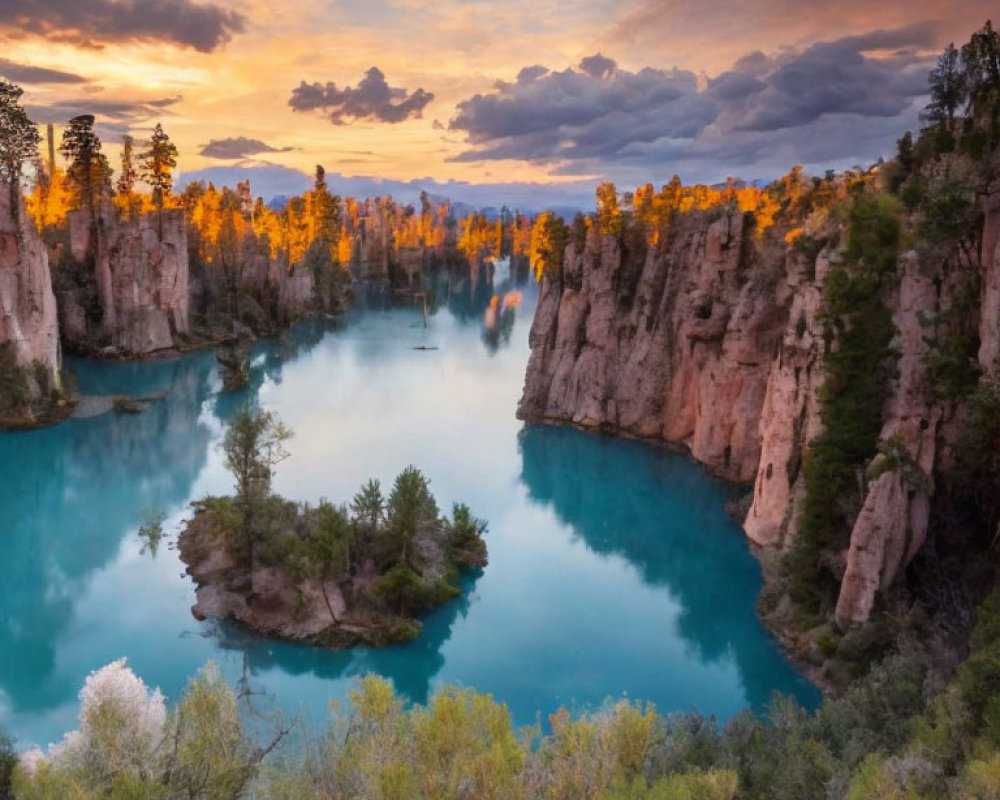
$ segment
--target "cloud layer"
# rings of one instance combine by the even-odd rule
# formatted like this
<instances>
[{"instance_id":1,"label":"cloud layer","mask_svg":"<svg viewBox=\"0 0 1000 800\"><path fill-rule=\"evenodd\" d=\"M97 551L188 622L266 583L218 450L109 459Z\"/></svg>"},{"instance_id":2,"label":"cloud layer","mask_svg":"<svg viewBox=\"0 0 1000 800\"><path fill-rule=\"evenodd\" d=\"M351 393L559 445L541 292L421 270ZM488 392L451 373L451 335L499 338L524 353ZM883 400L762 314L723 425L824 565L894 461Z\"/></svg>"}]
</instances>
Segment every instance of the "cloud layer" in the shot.
<instances>
[{"instance_id":1,"label":"cloud layer","mask_svg":"<svg viewBox=\"0 0 1000 800\"><path fill-rule=\"evenodd\" d=\"M54 41L65 41L80 45L99 46L107 43L133 40L162 41L193 48L204 53L215 50L244 28L245 20L242 15L218 5L198 3L191 0L4 0L0 5L0 32L14 38L29 34L42 35Z\"/></svg>"},{"instance_id":2,"label":"cloud layer","mask_svg":"<svg viewBox=\"0 0 1000 800\"><path fill-rule=\"evenodd\" d=\"M455 161L518 159L548 165L558 174L598 174L660 161L741 161L750 166L767 143L795 161L816 162L852 157L861 144L883 146L913 121L919 98L926 93L927 58L915 52L932 36L930 26L918 25L815 44L801 51L769 56L757 51L739 60L732 68L714 78L701 80L692 71L650 69L628 72L600 53L582 60L578 67L554 72L537 65L523 68L514 82L499 82L491 93L475 95L459 103L449 128L465 134L467 147Z\"/></svg>"},{"instance_id":3,"label":"cloud layer","mask_svg":"<svg viewBox=\"0 0 1000 800\"><path fill-rule=\"evenodd\" d=\"M390 123L398 123L412 117L420 117L424 108L433 100L434 95L419 88L411 93L406 89L390 86L381 70L376 67L371 67L356 87L339 88L332 82L311 84L303 81L293 91L288 105L295 111L318 111L324 113L334 125L343 125L353 120L367 120Z\"/></svg>"},{"instance_id":4,"label":"cloud layer","mask_svg":"<svg viewBox=\"0 0 1000 800\"><path fill-rule=\"evenodd\" d=\"M83 83L87 80L79 75L68 72L15 63L6 59L0 58L0 76L12 82L27 84L72 84Z\"/></svg>"},{"instance_id":5,"label":"cloud layer","mask_svg":"<svg viewBox=\"0 0 1000 800\"><path fill-rule=\"evenodd\" d=\"M93 114L100 124L114 128L114 126L125 127L159 118L169 111L170 107L178 103L183 99L179 96L136 101L90 97L86 97L76 101L59 101L46 105L26 104L26 109L34 121L44 124L49 123L62 124L79 114Z\"/></svg>"},{"instance_id":6,"label":"cloud layer","mask_svg":"<svg viewBox=\"0 0 1000 800\"><path fill-rule=\"evenodd\" d=\"M266 153L290 152L294 149L290 147L275 148L258 139L243 137L219 139L212 140L201 148L200 155L210 158L226 160L233 160L246 158L255 155Z\"/></svg>"}]
</instances>

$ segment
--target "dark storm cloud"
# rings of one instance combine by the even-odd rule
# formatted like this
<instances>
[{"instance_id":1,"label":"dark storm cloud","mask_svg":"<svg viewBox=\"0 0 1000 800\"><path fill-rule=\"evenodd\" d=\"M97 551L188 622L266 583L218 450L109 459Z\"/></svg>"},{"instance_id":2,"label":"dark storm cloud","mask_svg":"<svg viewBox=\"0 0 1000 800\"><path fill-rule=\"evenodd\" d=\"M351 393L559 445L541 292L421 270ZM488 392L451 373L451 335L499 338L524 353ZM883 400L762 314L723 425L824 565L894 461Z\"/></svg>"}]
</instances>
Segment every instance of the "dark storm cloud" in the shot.
<instances>
[{"instance_id":1,"label":"dark storm cloud","mask_svg":"<svg viewBox=\"0 0 1000 800\"><path fill-rule=\"evenodd\" d=\"M235 34L243 31L245 20L241 14L210 3L199 3L192 0L3 0L0 4L0 31L13 36L36 34L52 39L94 46L104 43L131 40L150 40L170 42L205 52L211 51L224 44Z\"/></svg>"},{"instance_id":2,"label":"dark storm cloud","mask_svg":"<svg viewBox=\"0 0 1000 800\"><path fill-rule=\"evenodd\" d=\"M922 21L903 27L885 30L876 30L862 34L844 37L837 40L841 45L863 52L878 50L919 47L921 48L934 47L938 37L938 23L930 21Z\"/></svg>"},{"instance_id":3,"label":"dark storm cloud","mask_svg":"<svg viewBox=\"0 0 1000 800\"><path fill-rule=\"evenodd\" d=\"M100 124L126 126L158 118L168 111L171 106L181 101L180 95L166 98L138 101L99 99L91 96L77 101L58 102L44 106L29 104L25 105L32 119L39 123L64 123L73 117L84 114L93 114Z\"/></svg>"},{"instance_id":4,"label":"dark storm cloud","mask_svg":"<svg viewBox=\"0 0 1000 800\"><path fill-rule=\"evenodd\" d=\"M926 93L927 81L926 64L921 58L895 58L888 62L866 56L860 49L866 37L853 37L844 40L813 45L798 55L779 61L762 80L763 87L747 95L745 104L739 96L729 96L721 112L735 112L733 127L751 130L774 130L805 125L825 114L845 113L868 117L890 117L899 115L911 104L914 98Z\"/></svg>"},{"instance_id":5,"label":"dark storm cloud","mask_svg":"<svg viewBox=\"0 0 1000 800\"><path fill-rule=\"evenodd\" d=\"M411 93L406 89L390 86L381 70L376 67L371 67L356 87L338 88L334 82L308 84L304 80L293 92L288 104L296 111L318 111L324 113L334 125L342 125L352 120L372 120L390 123L399 123L411 117L420 117L423 109L433 100L434 95L419 88Z\"/></svg>"},{"instance_id":6,"label":"dark storm cloud","mask_svg":"<svg viewBox=\"0 0 1000 800\"><path fill-rule=\"evenodd\" d=\"M899 30L879 31L816 44L800 52L784 52L774 57L755 52L739 60L732 69L706 81L684 70L645 69L632 73L601 54L584 59L577 68L554 73L534 67L522 70L516 82L499 82L491 93L478 94L458 104L450 129L465 132L468 148L456 160L519 159L556 165L559 174L591 174L625 165L653 164L662 159L753 163L769 146L778 147L787 163L849 157L856 151L822 134L826 128L868 147L884 147L889 127L898 135L915 119L914 109L926 92L928 60L912 50L924 47L933 35L933 25L913 25ZM875 158L881 151L873 148L867 156Z\"/></svg>"},{"instance_id":7,"label":"dark storm cloud","mask_svg":"<svg viewBox=\"0 0 1000 800\"><path fill-rule=\"evenodd\" d=\"M0 76L15 83L34 84L73 84L86 82L85 78L77 74L51 69L19 64L0 58Z\"/></svg>"},{"instance_id":8,"label":"dark storm cloud","mask_svg":"<svg viewBox=\"0 0 1000 800\"><path fill-rule=\"evenodd\" d=\"M520 146L528 159L587 156L602 148L609 155L636 140L659 138L667 131L677 131L693 137L718 115L713 101L697 90L697 76L687 71L646 69L634 73L584 59L599 75L579 69L569 69L559 72L521 72L516 83L499 82L492 93L476 95L458 104L456 117L449 123L452 130L464 131L475 150L462 155L462 159L515 157Z\"/></svg>"},{"instance_id":9,"label":"dark storm cloud","mask_svg":"<svg viewBox=\"0 0 1000 800\"><path fill-rule=\"evenodd\" d=\"M579 69L594 78L601 79L608 77L618 67L614 60L604 57L602 54L598 53L593 56L586 57L580 61Z\"/></svg>"},{"instance_id":10,"label":"dark storm cloud","mask_svg":"<svg viewBox=\"0 0 1000 800\"><path fill-rule=\"evenodd\" d=\"M543 76L550 71L547 67L540 65L535 65L522 68L518 74L517 79L517 83L529 82Z\"/></svg>"},{"instance_id":11,"label":"dark storm cloud","mask_svg":"<svg viewBox=\"0 0 1000 800\"><path fill-rule=\"evenodd\" d=\"M200 155L211 158L227 160L234 160L264 153L271 153L288 152L294 149L290 147L275 148L260 140L242 137L212 140L200 149Z\"/></svg>"}]
</instances>

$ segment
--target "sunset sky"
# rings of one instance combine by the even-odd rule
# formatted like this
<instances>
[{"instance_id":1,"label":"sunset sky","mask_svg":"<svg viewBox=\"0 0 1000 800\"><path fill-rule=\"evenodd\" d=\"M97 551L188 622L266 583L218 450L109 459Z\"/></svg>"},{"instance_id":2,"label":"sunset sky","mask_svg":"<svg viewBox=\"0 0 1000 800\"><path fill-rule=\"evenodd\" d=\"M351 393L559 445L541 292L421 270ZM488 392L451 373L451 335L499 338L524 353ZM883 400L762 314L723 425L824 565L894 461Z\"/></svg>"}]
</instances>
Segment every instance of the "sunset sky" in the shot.
<instances>
[{"instance_id":1,"label":"sunset sky","mask_svg":"<svg viewBox=\"0 0 1000 800\"><path fill-rule=\"evenodd\" d=\"M268 0L1 0L0 7L0 74L26 87L25 102L36 121L60 123L78 113L95 113L114 161L114 145L127 130L141 138L159 120L181 149L180 171L230 180L248 173L259 193L294 191L318 162L335 174L420 182L486 184L481 190L452 187L471 202L488 191L538 205L542 198L586 198L597 179L611 178L623 185L666 182L675 171L687 182L772 178L798 162L814 170L846 167L890 154L896 137L919 124L927 71L945 43L966 41L997 6L984 0L907 0L819 2L812 0L596 0L580 3L551 0ZM498 187L526 181L544 187Z\"/></svg>"}]
</instances>

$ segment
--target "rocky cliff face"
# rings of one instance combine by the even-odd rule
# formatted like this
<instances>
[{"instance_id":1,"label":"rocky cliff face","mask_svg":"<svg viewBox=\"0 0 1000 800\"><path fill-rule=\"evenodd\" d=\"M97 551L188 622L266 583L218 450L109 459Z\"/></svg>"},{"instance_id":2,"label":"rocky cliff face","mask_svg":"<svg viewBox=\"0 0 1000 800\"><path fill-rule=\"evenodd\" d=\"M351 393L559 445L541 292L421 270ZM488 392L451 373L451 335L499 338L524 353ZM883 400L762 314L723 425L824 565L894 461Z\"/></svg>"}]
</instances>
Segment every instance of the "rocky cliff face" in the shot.
<instances>
[{"instance_id":1,"label":"rocky cliff face","mask_svg":"<svg viewBox=\"0 0 1000 800\"><path fill-rule=\"evenodd\" d=\"M289 268L282 253L274 256L252 236L247 236L241 244L234 272L225 264L196 262L191 281L192 312L207 326L220 328L222 333L233 333L233 327L249 326L255 333L266 334L300 320L317 310L326 311L317 295L314 273L303 263Z\"/></svg>"},{"instance_id":2,"label":"rocky cliff face","mask_svg":"<svg viewBox=\"0 0 1000 800\"><path fill-rule=\"evenodd\" d=\"M568 245L560 281L544 280L530 339L532 350L518 415L529 421L566 423L682 445L712 472L733 481L753 483L752 501L744 522L745 533L758 545L787 548L795 535L804 487L803 463L811 441L822 432L819 394L824 378L824 355L832 345L821 320L824 281L842 254L835 225L825 232L832 243L817 253L796 245L777 228L760 237L740 213L717 211L683 215L668 240L645 252L624 252L619 240L590 231L585 243ZM886 395L880 439L890 445L859 478L859 507L848 551L841 556L842 584L835 617L842 626L867 620L878 593L888 587L921 548L927 535L946 406L935 394L927 356L934 343L935 321L952 308L970 269L951 260L922 260L910 252L900 259L898 284L885 299L895 327L896 368ZM981 307L982 363L991 363L996 349L1000 287L995 258L985 259ZM985 251L1000 255L1000 208Z\"/></svg>"},{"instance_id":3,"label":"rocky cliff face","mask_svg":"<svg viewBox=\"0 0 1000 800\"><path fill-rule=\"evenodd\" d=\"M760 419L768 388L769 370L790 314L792 295L786 274L750 269L743 214L731 213L711 221L703 213L686 219L666 246L644 254L624 253L617 240L591 232L582 248L569 245L560 286L545 281L531 334L532 353L519 412L525 419L569 422L586 428L605 429L684 445L714 472L733 481L749 482L756 475L761 453Z\"/></svg>"},{"instance_id":4,"label":"rocky cliff face","mask_svg":"<svg viewBox=\"0 0 1000 800\"><path fill-rule=\"evenodd\" d=\"M993 370L1000 359L1000 190L989 197L984 204L984 224L981 248L982 254L982 303L980 315L980 342L979 363L984 370Z\"/></svg>"},{"instance_id":5,"label":"rocky cliff face","mask_svg":"<svg viewBox=\"0 0 1000 800\"><path fill-rule=\"evenodd\" d=\"M32 223L21 207L15 217L11 210L11 195L9 186L0 184L0 343L11 343L16 364L26 368L39 363L47 374L51 386L58 385L61 362L56 300L53 292L47 251ZM33 391L38 392L42 387L34 386Z\"/></svg>"},{"instance_id":6,"label":"rocky cliff face","mask_svg":"<svg viewBox=\"0 0 1000 800\"><path fill-rule=\"evenodd\" d=\"M70 247L74 260L93 269L92 279L96 292L97 309L87 309L88 286L67 288L59 293L64 338L73 346L82 350L103 349L123 355L145 355L174 347L179 337L189 333L189 274L187 237L183 211L171 210L123 220L110 204L103 204L95 221L86 210L69 214Z\"/></svg>"}]
</instances>

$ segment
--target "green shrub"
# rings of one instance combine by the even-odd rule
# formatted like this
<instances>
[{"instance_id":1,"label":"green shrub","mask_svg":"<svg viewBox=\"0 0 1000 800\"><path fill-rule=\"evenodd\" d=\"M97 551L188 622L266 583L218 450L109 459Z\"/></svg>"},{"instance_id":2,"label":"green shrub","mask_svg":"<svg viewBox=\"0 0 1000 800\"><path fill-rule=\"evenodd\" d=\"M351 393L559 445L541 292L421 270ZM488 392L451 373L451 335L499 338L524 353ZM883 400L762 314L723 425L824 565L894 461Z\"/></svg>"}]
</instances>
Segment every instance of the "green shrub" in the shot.
<instances>
[{"instance_id":1,"label":"green shrub","mask_svg":"<svg viewBox=\"0 0 1000 800\"><path fill-rule=\"evenodd\" d=\"M971 637L971 653L958 672L957 680L965 702L972 713L974 721L979 725L987 719L995 725L995 730L1000 731L1000 662L1000 591L995 591L978 607L976 624Z\"/></svg>"},{"instance_id":2,"label":"green shrub","mask_svg":"<svg viewBox=\"0 0 1000 800\"><path fill-rule=\"evenodd\" d=\"M0 800L14 800L14 792L13 788L14 772L18 762L17 753L11 740L0 732Z\"/></svg>"},{"instance_id":3,"label":"green shrub","mask_svg":"<svg viewBox=\"0 0 1000 800\"><path fill-rule=\"evenodd\" d=\"M30 408L33 397L26 370L17 363L15 351L12 342L2 342L0 346L0 417L20 417L30 412Z\"/></svg>"},{"instance_id":4,"label":"green shrub","mask_svg":"<svg viewBox=\"0 0 1000 800\"><path fill-rule=\"evenodd\" d=\"M823 321L828 345L824 360L825 382L819 394L824 433L810 443L804 458L806 494L796 543L785 563L791 579L790 591L794 601L810 610L821 610L832 602L839 582L821 566L821 554L826 548L842 549L861 498L857 496L859 469L875 454L892 353L889 347L895 331L889 312L882 299L883 290L896 281L896 270L902 233L899 201L887 195L863 195L853 203L848 218L849 232L843 264L833 266L824 284Z\"/></svg>"}]
</instances>

